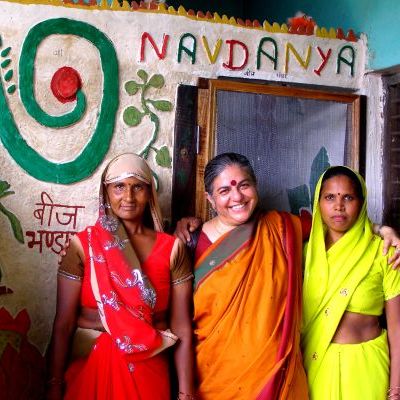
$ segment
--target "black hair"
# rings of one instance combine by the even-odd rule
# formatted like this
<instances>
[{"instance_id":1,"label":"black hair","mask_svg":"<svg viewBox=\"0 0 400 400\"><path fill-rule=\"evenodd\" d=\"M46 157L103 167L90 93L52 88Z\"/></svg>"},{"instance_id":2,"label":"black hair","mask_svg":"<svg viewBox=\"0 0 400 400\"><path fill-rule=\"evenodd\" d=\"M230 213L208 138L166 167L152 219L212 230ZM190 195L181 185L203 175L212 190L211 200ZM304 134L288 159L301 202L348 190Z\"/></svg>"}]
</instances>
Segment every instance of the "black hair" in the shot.
<instances>
[{"instance_id":1,"label":"black hair","mask_svg":"<svg viewBox=\"0 0 400 400\"><path fill-rule=\"evenodd\" d=\"M222 172L226 167L233 165L237 165L246 171L255 184L257 183L256 177L253 168L250 163L246 156L236 153L230 152L228 153L222 153L216 156L207 163L204 174L204 179L205 191L210 194L213 192L213 185L214 181Z\"/></svg>"},{"instance_id":2,"label":"black hair","mask_svg":"<svg viewBox=\"0 0 400 400\"><path fill-rule=\"evenodd\" d=\"M360 200L364 200L362 185L357 175L350 169L343 166L336 166L328 169L323 176L321 183L321 193L324 182L329 179L338 176L346 176L352 181L356 195Z\"/></svg>"}]
</instances>

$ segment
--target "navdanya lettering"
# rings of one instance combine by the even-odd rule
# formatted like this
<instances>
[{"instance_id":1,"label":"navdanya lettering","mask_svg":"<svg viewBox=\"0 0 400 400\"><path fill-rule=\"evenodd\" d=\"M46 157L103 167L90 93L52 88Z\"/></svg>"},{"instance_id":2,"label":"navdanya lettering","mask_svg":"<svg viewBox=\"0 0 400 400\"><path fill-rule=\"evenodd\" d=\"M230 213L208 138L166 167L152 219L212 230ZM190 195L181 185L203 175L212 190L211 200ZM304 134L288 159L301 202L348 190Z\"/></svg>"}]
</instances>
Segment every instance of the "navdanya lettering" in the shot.
<instances>
[{"instance_id":1,"label":"navdanya lettering","mask_svg":"<svg viewBox=\"0 0 400 400\"><path fill-rule=\"evenodd\" d=\"M241 71L254 68L259 71L278 72L289 74L295 63L307 72L311 72L318 76L322 76L325 68L329 63L336 63L336 73L354 76L354 70L356 63L357 52L353 46L346 42L336 50L328 47L324 48L320 45L312 45L305 42L302 48L297 48L290 40L279 44L273 36L264 36L257 42L250 44L233 38L225 39L219 38L211 44L206 36L197 37L191 33L185 33L181 35L176 49L170 49L171 34L164 34L161 42L157 43L149 32L144 32L141 37L140 54L140 62L145 62L147 57L156 58L160 61L170 58L176 58L178 63L195 64L206 64L211 65L219 63L223 69L234 71ZM250 54L254 54L255 65L249 65Z\"/></svg>"}]
</instances>

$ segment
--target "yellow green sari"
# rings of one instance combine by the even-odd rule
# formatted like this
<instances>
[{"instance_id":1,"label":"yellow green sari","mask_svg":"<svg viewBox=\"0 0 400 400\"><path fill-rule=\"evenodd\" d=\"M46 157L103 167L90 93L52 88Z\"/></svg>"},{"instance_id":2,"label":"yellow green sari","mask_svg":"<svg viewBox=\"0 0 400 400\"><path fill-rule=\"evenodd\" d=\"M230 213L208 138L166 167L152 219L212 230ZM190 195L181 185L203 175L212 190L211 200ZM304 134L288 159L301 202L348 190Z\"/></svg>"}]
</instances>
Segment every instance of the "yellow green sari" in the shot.
<instances>
[{"instance_id":1,"label":"yellow green sari","mask_svg":"<svg viewBox=\"0 0 400 400\"><path fill-rule=\"evenodd\" d=\"M303 314L302 343L304 362L309 382L310 399L319 400L378 400L386 398L389 376L389 360L387 339L385 330L377 339L358 344L336 344L331 342L344 313L348 308L353 295L369 277L372 269L380 271L387 266L387 261L381 255L381 240L373 234L371 224L367 215L367 205L365 199L357 220L350 230L327 251L325 249L325 228L320 214L319 203L322 175L316 187L314 202L312 228L306 251L303 290ZM363 178L356 173L361 183L364 197L366 199L366 187ZM399 286L398 281L394 283Z\"/></svg>"}]
</instances>

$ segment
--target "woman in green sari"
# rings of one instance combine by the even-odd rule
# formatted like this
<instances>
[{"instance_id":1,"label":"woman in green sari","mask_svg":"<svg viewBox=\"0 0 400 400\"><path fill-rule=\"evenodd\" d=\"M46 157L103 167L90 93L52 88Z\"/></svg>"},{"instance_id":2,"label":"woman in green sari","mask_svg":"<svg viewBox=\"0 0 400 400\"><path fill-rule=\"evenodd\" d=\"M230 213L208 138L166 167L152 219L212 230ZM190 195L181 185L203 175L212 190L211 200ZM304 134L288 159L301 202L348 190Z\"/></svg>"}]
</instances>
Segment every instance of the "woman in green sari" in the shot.
<instances>
[{"instance_id":1,"label":"woman in green sari","mask_svg":"<svg viewBox=\"0 0 400 400\"><path fill-rule=\"evenodd\" d=\"M303 318L302 345L310 392L310 398L316 400L400 400L400 273L388 265L387 256L382 255L383 240L373 234L371 221L367 217L366 186L362 177L347 167L331 167L321 177L315 191L312 228L305 254L305 265L303 291ZM383 313L387 318L387 331L379 325L379 318Z\"/></svg>"}]
</instances>

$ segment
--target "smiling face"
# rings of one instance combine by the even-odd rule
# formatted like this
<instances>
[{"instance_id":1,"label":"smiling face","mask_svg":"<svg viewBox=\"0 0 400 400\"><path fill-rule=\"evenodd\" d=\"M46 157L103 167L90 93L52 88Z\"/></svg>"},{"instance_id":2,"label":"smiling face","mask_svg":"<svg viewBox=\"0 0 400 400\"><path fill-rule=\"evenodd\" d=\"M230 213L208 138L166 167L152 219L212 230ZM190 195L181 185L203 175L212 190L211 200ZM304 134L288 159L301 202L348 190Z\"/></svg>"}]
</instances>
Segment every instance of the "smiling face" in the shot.
<instances>
[{"instance_id":1,"label":"smiling face","mask_svg":"<svg viewBox=\"0 0 400 400\"><path fill-rule=\"evenodd\" d=\"M319 205L322 219L328 229L327 234L331 236L333 242L337 240L345 234L354 224L358 217L363 201L357 194L354 183L348 176L342 175L338 175L330 178L323 182L320 193Z\"/></svg>"},{"instance_id":2,"label":"smiling face","mask_svg":"<svg viewBox=\"0 0 400 400\"><path fill-rule=\"evenodd\" d=\"M206 194L208 200L217 213L222 223L229 225L236 226L246 222L251 216L258 203L258 196L256 187L254 182L245 169L236 164L233 164L226 167L214 180L212 184L213 189L211 194Z\"/></svg>"},{"instance_id":3,"label":"smiling face","mask_svg":"<svg viewBox=\"0 0 400 400\"><path fill-rule=\"evenodd\" d=\"M150 198L150 192L149 185L134 177L130 177L107 185L107 192L110 205L113 213L123 221L141 221L144 215L145 210Z\"/></svg>"}]
</instances>

